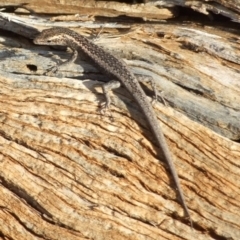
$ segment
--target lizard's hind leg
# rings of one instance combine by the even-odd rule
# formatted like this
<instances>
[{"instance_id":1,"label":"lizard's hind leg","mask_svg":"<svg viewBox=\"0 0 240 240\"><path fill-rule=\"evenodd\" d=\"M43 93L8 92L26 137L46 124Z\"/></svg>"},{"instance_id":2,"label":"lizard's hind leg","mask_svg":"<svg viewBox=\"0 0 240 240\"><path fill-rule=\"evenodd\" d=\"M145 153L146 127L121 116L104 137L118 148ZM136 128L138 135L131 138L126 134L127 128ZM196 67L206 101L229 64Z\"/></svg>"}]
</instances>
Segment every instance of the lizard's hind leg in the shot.
<instances>
[{"instance_id":1,"label":"lizard's hind leg","mask_svg":"<svg viewBox=\"0 0 240 240\"><path fill-rule=\"evenodd\" d=\"M149 82L151 85L152 89L154 93L153 97L152 98L152 102L153 106L158 100L158 97L160 97L164 105L166 105L166 102L163 96L162 95L162 91L159 92L156 86L156 82L154 80L151 76L148 76L140 74L138 75L137 73L136 77L139 82Z\"/></svg>"}]
</instances>

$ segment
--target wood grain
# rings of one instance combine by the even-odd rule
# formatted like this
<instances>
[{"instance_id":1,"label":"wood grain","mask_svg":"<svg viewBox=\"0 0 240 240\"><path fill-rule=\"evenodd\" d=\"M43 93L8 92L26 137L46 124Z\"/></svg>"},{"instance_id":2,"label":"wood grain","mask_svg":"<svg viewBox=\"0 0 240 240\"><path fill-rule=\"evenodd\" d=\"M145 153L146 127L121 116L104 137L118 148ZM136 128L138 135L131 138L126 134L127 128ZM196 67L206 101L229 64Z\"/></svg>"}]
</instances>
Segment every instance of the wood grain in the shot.
<instances>
[{"instance_id":1,"label":"wood grain","mask_svg":"<svg viewBox=\"0 0 240 240\"><path fill-rule=\"evenodd\" d=\"M44 76L43 73L51 66L68 58L71 53L65 50L40 46L34 46L31 40L41 29L61 24L89 37L95 36L103 22L67 22L67 16L58 15L64 11L70 14L81 11L75 6L62 5L54 19L66 22L52 22L42 18L0 13L0 26L9 32L1 31L0 57L0 195L0 239L134 239L179 239L216 239L220 240L233 239L240 240L240 143L240 111L239 58L240 54L238 30L233 23L224 25L214 22L205 24L187 21L183 22L139 23L125 24L106 21L98 39L93 39L96 43L125 61L134 73L150 76L162 92L166 105L159 101L154 108L173 156L180 180L193 221L193 231L183 215L183 210L176 196L171 177L149 128L140 110L127 91L122 88L115 91L112 95L111 111L102 116L99 111L99 105L104 99L99 85L108 80L82 56L71 66L61 69L56 76ZM46 13L56 13L57 3L53 2L47 6L33 0L26 8ZM105 9L92 9L97 16L120 16L122 11L107 10L114 3L109 3ZM142 85L148 95L152 97L152 88L148 82ZM232 9L235 1L217 1ZM189 6L193 8L202 1L193 1ZM204 2L205 6L212 6L213 2ZM125 12L134 15L134 11L130 10ZM94 20L95 15L87 15ZM11 1L18 4L22 1Z\"/></svg>"},{"instance_id":2,"label":"wood grain","mask_svg":"<svg viewBox=\"0 0 240 240\"><path fill-rule=\"evenodd\" d=\"M157 156L158 149L144 120L140 111L134 103L125 107L129 100L122 102L118 96L113 95L114 104L111 108L111 114L115 120L111 121L108 116L102 116L97 112L98 102L102 100L102 96L93 92L96 83L92 81L81 82L76 80L28 76L17 77L11 74L1 73L0 87L1 115L0 140L1 188L1 205L2 232L9 238L18 235L20 239L31 239L31 235L37 238L64 239L169 239L192 239L193 235L199 239L215 239L214 236L224 237L229 233L235 239L239 238L240 229L239 223L240 193L239 167L236 161L240 156L240 145L225 139L170 108L157 103L155 109L173 155L194 223L194 233L190 228L178 203L164 164Z\"/></svg>"}]
</instances>

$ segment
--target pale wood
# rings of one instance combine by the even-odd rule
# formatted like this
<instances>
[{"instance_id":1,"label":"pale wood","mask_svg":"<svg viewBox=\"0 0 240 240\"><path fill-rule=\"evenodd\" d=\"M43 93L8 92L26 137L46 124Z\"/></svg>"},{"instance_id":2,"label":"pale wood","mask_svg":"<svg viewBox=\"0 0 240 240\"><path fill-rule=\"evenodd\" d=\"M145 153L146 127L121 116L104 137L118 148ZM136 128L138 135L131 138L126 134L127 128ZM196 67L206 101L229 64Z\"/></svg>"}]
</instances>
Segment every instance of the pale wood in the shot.
<instances>
[{"instance_id":1,"label":"pale wood","mask_svg":"<svg viewBox=\"0 0 240 240\"><path fill-rule=\"evenodd\" d=\"M1 191L1 231L5 236L20 239L30 239L37 233L36 240L41 236L45 239L169 239L215 239L206 235L206 229L216 229L215 233L222 237L228 235L235 239L239 238L240 228L239 224L240 192L239 168L236 161L240 156L240 145L221 137L170 108L157 103L155 109L173 155L194 223L195 230L191 231L183 217L182 207L176 202L174 190L169 186L170 181L164 165L159 161L156 152L157 148L148 128L142 127L146 124L139 109L132 102L130 107L131 115L117 96L113 96L114 105L110 108L114 122L106 116L101 116L97 111L97 101L103 98L92 91L96 83L92 81L82 81L44 77L25 76L19 77L9 74L1 73L0 89L1 113L0 161L2 186Z\"/></svg>"},{"instance_id":2,"label":"pale wood","mask_svg":"<svg viewBox=\"0 0 240 240\"><path fill-rule=\"evenodd\" d=\"M131 5L114 1L102 1L86 0L82 0L74 1L76 0L64 1L56 1L41 0L41 2L34 0L14 0L10 2L4 2L0 5L3 7L14 6L19 6L19 12L23 11L28 11L40 14L52 14L67 15L65 14L73 15L77 14L78 15L98 16L111 17L117 17L123 15L142 18L147 19L168 19L173 17L176 10L171 8L158 8L157 6L151 5L137 4ZM77 15L75 21L79 21L78 16Z\"/></svg>"},{"instance_id":3,"label":"pale wood","mask_svg":"<svg viewBox=\"0 0 240 240\"><path fill-rule=\"evenodd\" d=\"M238 0L217 0L213 1L197 0L165 0L157 1L159 0L151 1L145 0L146 4L139 3L137 4L128 4L117 1L113 1L77 0L58 1L56 0L52 1L44 0L39 1L37 0L11 0L11 2L7 1L3 1L0 6L4 8L15 7L17 12L25 12L42 14L58 14L59 16L52 18L55 19L65 21L69 20L68 17L72 18L71 20L82 21L93 19L98 16L109 17L109 18L114 17L125 16L141 18L144 20L148 20L153 21L173 18L179 15L179 6L192 9L197 12L207 15L212 19L214 19L213 14L218 14L229 18L236 22L240 22L240 5ZM67 13L70 15L66 18Z\"/></svg>"},{"instance_id":4,"label":"pale wood","mask_svg":"<svg viewBox=\"0 0 240 240\"><path fill-rule=\"evenodd\" d=\"M154 108L170 148L190 211L194 225L191 231L188 220L184 218L182 208L177 199L172 180L149 128L140 110L129 94L123 89L116 90L112 97L111 116L102 116L99 111L99 105L104 99L101 93L101 83L86 79L107 80L87 59L82 56L71 66L62 69L55 77L43 76L44 71L51 66L68 58L71 53L46 47L34 46L29 40L8 36L1 36L0 87L0 179L1 183L0 214L0 234L3 239L180 239L240 239L240 170L239 166L240 144L229 139L239 140L240 133L239 112L240 85L238 36L234 31L193 25L177 26L173 24L139 25L118 33L116 29L106 28L95 42L114 54L124 59L134 73L150 75L157 84L157 88L162 89L167 105L158 102ZM89 36L91 33L86 24L85 29L80 29L75 26L74 30ZM40 30L45 27L36 20L31 24ZM143 84L144 89L152 97L152 92L149 84ZM31 31L26 31L23 35L30 38Z\"/></svg>"}]
</instances>

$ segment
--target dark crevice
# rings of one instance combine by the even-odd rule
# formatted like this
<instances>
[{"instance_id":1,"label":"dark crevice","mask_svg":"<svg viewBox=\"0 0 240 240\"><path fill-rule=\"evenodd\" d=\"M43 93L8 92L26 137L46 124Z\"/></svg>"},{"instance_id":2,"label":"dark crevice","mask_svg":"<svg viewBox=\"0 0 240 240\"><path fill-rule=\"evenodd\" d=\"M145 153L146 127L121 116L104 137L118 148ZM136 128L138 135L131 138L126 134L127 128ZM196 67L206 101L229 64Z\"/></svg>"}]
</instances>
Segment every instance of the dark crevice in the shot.
<instances>
[{"instance_id":1,"label":"dark crevice","mask_svg":"<svg viewBox=\"0 0 240 240\"><path fill-rule=\"evenodd\" d=\"M132 160L127 154L119 153L116 149L112 148L102 145L103 149L109 153L111 153L118 157L124 158L125 159L129 161L130 162L132 162Z\"/></svg>"},{"instance_id":2,"label":"dark crevice","mask_svg":"<svg viewBox=\"0 0 240 240\"><path fill-rule=\"evenodd\" d=\"M32 64L28 64L26 65L29 70L33 72L36 72L37 70L37 66Z\"/></svg>"},{"instance_id":3,"label":"dark crevice","mask_svg":"<svg viewBox=\"0 0 240 240\"><path fill-rule=\"evenodd\" d=\"M231 237L224 237L217 234L214 229L210 228L208 230L207 228L208 235L214 239L221 240L235 240Z\"/></svg>"},{"instance_id":4,"label":"dark crevice","mask_svg":"<svg viewBox=\"0 0 240 240\"><path fill-rule=\"evenodd\" d=\"M11 183L6 181L5 179L0 176L0 180L2 185L10 191L20 198L24 199L28 205L39 212L42 217L42 219L46 221L51 224L76 232L76 229L72 228L71 227L60 222L55 220L54 219L50 213L44 208L32 197L24 190L17 186ZM26 231L30 232L32 235L43 238L45 236L38 234L27 227L23 221L13 212L10 209L6 208L9 213L26 229Z\"/></svg>"},{"instance_id":5,"label":"dark crevice","mask_svg":"<svg viewBox=\"0 0 240 240\"><path fill-rule=\"evenodd\" d=\"M51 218L52 218L52 215L44 208L31 196L23 189L16 185L12 183L7 181L1 176L0 175L0 180L3 186L20 198L24 199L32 208L38 211L42 214L44 214Z\"/></svg>"},{"instance_id":6,"label":"dark crevice","mask_svg":"<svg viewBox=\"0 0 240 240\"><path fill-rule=\"evenodd\" d=\"M4 240L15 240L8 235L6 238L6 234L5 236L0 230L0 237Z\"/></svg>"},{"instance_id":7,"label":"dark crevice","mask_svg":"<svg viewBox=\"0 0 240 240\"><path fill-rule=\"evenodd\" d=\"M190 88L180 84L176 83L175 82L176 85L189 92L195 93L197 95L204 96L204 94L200 91L196 89Z\"/></svg>"},{"instance_id":8,"label":"dark crevice","mask_svg":"<svg viewBox=\"0 0 240 240\"><path fill-rule=\"evenodd\" d=\"M105 169L103 170L110 173L114 176L120 178L124 178L126 177L122 174L114 170L109 168L108 166L104 165L103 164L102 169Z\"/></svg>"},{"instance_id":9,"label":"dark crevice","mask_svg":"<svg viewBox=\"0 0 240 240\"><path fill-rule=\"evenodd\" d=\"M30 228L28 228L26 224L22 221L21 220L14 212L8 210L9 214L11 214L19 223L26 231L31 233L33 236L41 238L44 238L44 235L40 234L38 234Z\"/></svg>"}]
</instances>

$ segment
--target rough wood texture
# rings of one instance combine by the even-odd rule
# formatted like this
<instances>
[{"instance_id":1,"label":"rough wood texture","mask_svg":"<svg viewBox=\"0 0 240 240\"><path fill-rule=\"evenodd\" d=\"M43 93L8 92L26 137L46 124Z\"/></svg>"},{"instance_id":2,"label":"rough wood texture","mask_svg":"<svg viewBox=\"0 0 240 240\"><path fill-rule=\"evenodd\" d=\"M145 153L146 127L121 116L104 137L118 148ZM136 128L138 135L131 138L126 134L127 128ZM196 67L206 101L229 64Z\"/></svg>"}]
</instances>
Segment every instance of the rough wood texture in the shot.
<instances>
[{"instance_id":1,"label":"rough wood texture","mask_svg":"<svg viewBox=\"0 0 240 240\"><path fill-rule=\"evenodd\" d=\"M95 82L28 76L17 76L2 73L0 82L1 120L0 148L1 180L1 231L4 236L15 239L28 239L32 237L48 239L186 239L215 239L231 237L235 240L239 238L240 228L239 224L240 194L239 167L235 159L240 159L240 146L216 134L168 107L157 104L155 109L169 143L194 222L194 232L187 224L180 205L176 202L174 190L169 186L170 180L164 166L157 158L157 148L154 144L151 134L134 103L129 103L130 113L118 96L113 96L114 106L111 107L114 123L106 116L102 116L98 113L96 100L102 100L102 96L92 92Z\"/></svg>"},{"instance_id":2,"label":"rough wood texture","mask_svg":"<svg viewBox=\"0 0 240 240\"><path fill-rule=\"evenodd\" d=\"M81 57L72 67L63 68L55 77L42 76L43 72L52 65L69 57L71 53L47 47L35 46L29 40L7 34L1 35L0 56L0 169L0 239L97 239L152 239L190 239L206 240L211 239L240 239L240 144L229 139L240 140L239 106L240 98L239 38L233 24L229 27L209 26L202 27L196 24L187 23L183 25L164 23L148 25L124 26L117 24L113 27L105 27L95 42L124 59L135 74L143 74L151 76L163 92L167 105L158 102L154 108L165 135L173 156L194 224L193 231L189 226L188 222L183 216L183 211L176 198L171 179L165 164L159 155L159 151L151 132L140 110L125 89L117 89L112 97L111 113L114 121L108 116L102 116L98 111L98 105L104 100L99 85L103 83L85 79L106 80L104 76L85 59ZM37 29L23 30L27 20L22 18L20 34L32 39L31 32L36 35ZM87 35L91 34L88 23L80 30L74 22L75 30ZM42 22L36 19L31 19L31 26L40 29ZM7 29L17 33L15 26L11 30L11 23L16 23L13 15ZM144 89L151 97L152 93L149 84L143 84Z\"/></svg>"},{"instance_id":3,"label":"rough wood texture","mask_svg":"<svg viewBox=\"0 0 240 240\"><path fill-rule=\"evenodd\" d=\"M174 17L175 10L171 8L163 8L161 9L156 6L152 5L147 6L143 4L130 5L130 4L116 2L114 1L102 1L86 0L82 0L74 1L76 0L64 1L55 1L41 0L41 3L37 0L14 0L10 3L6 2L4 3L0 3L0 6L4 7L13 6L20 6L26 10L36 13L52 14L56 14L56 13L65 15L68 14L72 14L93 16L116 17L123 15L142 18L149 19L168 19ZM79 21L78 16L77 15L75 21Z\"/></svg>"},{"instance_id":4,"label":"rough wood texture","mask_svg":"<svg viewBox=\"0 0 240 240\"><path fill-rule=\"evenodd\" d=\"M82 15L90 19L98 16L109 17L129 16L146 20L153 20L170 19L179 15L179 6L193 9L194 11L199 12L212 18L213 18L212 13L222 15L229 18L233 21L240 22L240 5L238 0L217 0L213 1L197 0L160 0L162 1L154 0L151 1L145 0L146 4L135 4L131 5L117 1L77 0L79 1L71 0L64 1L32 0L11 0L11 2L8 1L0 2L0 7L12 9L13 7L17 9L17 12L22 12L22 9L31 13L55 14L64 15L62 16L57 16L57 20L66 19L66 14L71 15L75 21L84 20L84 17L78 17Z\"/></svg>"}]
</instances>

